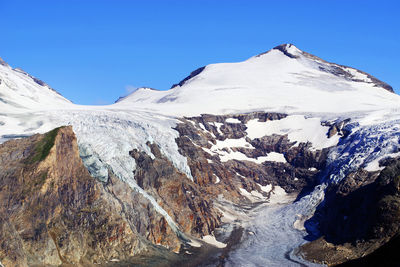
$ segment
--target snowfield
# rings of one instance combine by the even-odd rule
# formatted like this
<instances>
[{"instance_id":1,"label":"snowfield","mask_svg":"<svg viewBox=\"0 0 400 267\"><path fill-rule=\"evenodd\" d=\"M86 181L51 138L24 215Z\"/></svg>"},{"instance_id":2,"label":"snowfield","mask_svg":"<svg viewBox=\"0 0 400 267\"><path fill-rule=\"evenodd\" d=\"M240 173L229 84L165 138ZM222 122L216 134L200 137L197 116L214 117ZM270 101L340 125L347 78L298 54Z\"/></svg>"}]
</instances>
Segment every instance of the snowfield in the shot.
<instances>
[{"instance_id":1,"label":"snowfield","mask_svg":"<svg viewBox=\"0 0 400 267\"><path fill-rule=\"evenodd\" d=\"M61 125L72 125L77 137L81 157L86 167L95 178L104 181L109 170L152 202L158 212L166 218L170 226L178 232L178 227L166 211L161 208L155 200L137 185L134 177L135 161L128 153L133 149L139 149L153 157L145 142L154 142L159 145L162 153L171 160L178 169L187 175L187 179L192 179L186 158L179 153L175 138L179 135L173 128L182 116L192 116L206 113L218 115L259 111L278 112L288 114L285 119L263 122L252 120L246 123L248 137L253 138L276 134L287 134L291 142L310 142L314 150L334 146L330 152L323 183L310 194L295 203L284 203L285 193L277 189L269 203L261 206L250 215L250 219L243 224L247 232L255 233L246 236L243 242L229 257L227 266L312 266L294 254L295 249L304 242L305 231L298 219L310 217L324 196L324 190L329 184L338 182L350 172L362 168L371 171L380 170L379 161L386 157L396 157L400 155L400 97L375 84L367 75L348 67L344 69L349 76L337 75L329 72L333 65L316 58L309 57L292 45L286 45L286 51L294 57L287 56L276 48L242 62L207 65L203 71L183 84L167 91L159 91L142 88L112 105L106 106L83 106L73 104L45 85L41 85L29 75L5 65L0 65L0 142L37 133L43 133ZM218 154L223 162L231 159L250 160L260 164L266 161L286 162L283 154L271 153L264 157L250 159L240 152L228 151L233 147L252 147L244 138L219 141L206 152L213 154ZM352 133L345 139L340 141L339 136L327 138L328 127L322 126L320 122L337 120L351 118L351 123L345 127ZM224 247L213 236L207 236L203 240ZM241 123L237 119L229 118L226 123ZM227 211L225 221L232 219L233 215ZM261 190L269 192L272 188L265 186ZM256 193L251 197L259 197Z\"/></svg>"},{"instance_id":2,"label":"snowfield","mask_svg":"<svg viewBox=\"0 0 400 267\"><path fill-rule=\"evenodd\" d=\"M378 110L392 106L399 106L399 96L377 86L368 79L364 79L365 75L359 71L348 67L344 69L353 80L320 69L332 70L332 64L303 55L301 51L292 45L287 45L287 49L293 52L299 58L290 58L277 49L273 49L266 53L238 63L213 64L206 66L202 72L186 82L181 86L176 86L172 90L162 91L153 90L148 88L141 88L114 105L125 109L134 107L138 109L159 112L166 114L181 116L195 116L202 113L217 114L230 114L254 111L272 111L276 112L305 114L310 113L333 113L337 114L352 112Z\"/></svg>"},{"instance_id":3,"label":"snowfield","mask_svg":"<svg viewBox=\"0 0 400 267\"><path fill-rule=\"evenodd\" d=\"M327 132L329 127L321 125L321 118L310 118L306 119L305 116L299 115L292 115L280 120L268 121L264 123L257 120L251 120L246 124L248 136L252 139L256 138L260 138L267 135L268 136L275 134L280 135L288 134L288 139L292 142L296 142L295 146L302 142L309 142L312 144L312 148L317 149L321 149L334 146L338 143L340 136L336 135L328 139Z\"/></svg>"}]
</instances>

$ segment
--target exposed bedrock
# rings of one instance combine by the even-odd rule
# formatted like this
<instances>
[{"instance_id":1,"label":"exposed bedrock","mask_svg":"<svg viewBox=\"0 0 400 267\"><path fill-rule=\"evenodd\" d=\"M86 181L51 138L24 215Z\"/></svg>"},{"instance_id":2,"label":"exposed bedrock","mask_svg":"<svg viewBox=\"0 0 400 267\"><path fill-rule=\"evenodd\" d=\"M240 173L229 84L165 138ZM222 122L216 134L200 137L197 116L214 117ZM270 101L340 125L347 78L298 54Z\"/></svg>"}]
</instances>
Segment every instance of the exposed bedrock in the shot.
<instances>
[{"instance_id":1,"label":"exposed bedrock","mask_svg":"<svg viewBox=\"0 0 400 267\"><path fill-rule=\"evenodd\" d=\"M328 149L316 150L311 148L311 143L300 143L296 145L288 139L288 135L272 135L252 139L248 138L246 123L255 119L261 122L284 119L286 114L255 112L254 113L220 116L204 115L200 117L186 118L175 128L180 134L177 140L181 155L186 156L195 182L200 185L218 188L222 186L229 191L236 191L241 187L250 191L259 189L257 183L263 186L270 184L282 186L287 193L299 192L306 187L313 187L318 182L318 175L325 165ZM212 153L211 148L219 141L230 141L245 138L246 144L228 147L220 149L231 153L239 152L246 157L242 160L231 159L223 160L218 152ZM281 160L257 161L258 158L267 156L271 152L281 155ZM234 123L229 122L233 119L238 120ZM229 192L230 196L235 195Z\"/></svg>"},{"instance_id":2,"label":"exposed bedrock","mask_svg":"<svg viewBox=\"0 0 400 267\"><path fill-rule=\"evenodd\" d=\"M367 172L362 169L349 175L340 183L327 191L325 200L317 210L314 219L318 220L320 230L322 237L303 246L302 250L307 259L334 265L365 256L373 252L387 242L387 244L367 258L373 259L385 255L385 261L389 263L396 255L384 252L392 250L393 244L397 244L400 231L400 161L396 159L390 159L379 163L386 168L380 172ZM364 261L360 260L349 264L360 263Z\"/></svg>"},{"instance_id":3,"label":"exposed bedrock","mask_svg":"<svg viewBox=\"0 0 400 267\"><path fill-rule=\"evenodd\" d=\"M212 201L205 190L200 186L189 180L186 175L178 171L168 159L162 155L157 145L148 143L155 158L153 159L144 152L140 152L136 150L131 151L131 156L135 158L137 165L135 172L135 178L139 186L144 189L155 198L157 202L161 205L181 228L185 232L193 235L199 237L210 234L220 224L220 215L218 211L212 207Z\"/></svg>"},{"instance_id":4,"label":"exposed bedrock","mask_svg":"<svg viewBox=\"0 0 400 267\"><path fill-rule=\"evenodd\" d=\"M180 136L176 139L180 153L186 157L193 177L193 181L180 172L166 156L162 154L159 147L153 143L147 143L154 157L136 149L129 153L136 160L135 178L139 186L155 198L160 205L174 220L180 226L181 230L194 236L199 237L211 234L215 228L221 225L221 212L212 204L221 197L236 204L252 201L241 190L252 192L256 191L267 199L275 186L280 186L288 193L297 193L306 188L311 188L319 182L319 174L325 165L328 149L316 150L311 148L311 143L300 143L296 145L288 139L288 135L273 135L252 139L248 137L246 124L251 120L263 122L285 118L286 114L256 112L252 113L220 116L210 115L182 119L175 127ZM210 152L210 148L219 141L244 139L248 142L243 146L233 146L221 149L231 153L240 152L248 159L238 160L232 159L224 160L217 154ZM272 161L258 162L257 158L263 157L272 152L281 155L281 161ZM262 190L261 186L270 187L270 191Z\"/></svg>"},{"instance_id":5,"label":"exposed bedrock","mask_svg":"<svg viewBox=\"0 0 400 267\"><path fill-rule=\"evenodd\" d=\"M6 142L0 145L0 214L1 222L0 243L0 260L6 266L75 265L79 266L106 265L118 261L129 263L132 258L140 253L161 248L177 252L181 249L181 242L166 220L141 193L134 190L127 184L114 176L111 169L107 178L102 182L90 176L79 155L76 139L71 127L60 127L48 133ZM316 149L311 143L291 141L286 133L250 138L248 131L248 122L264 123L285 119L288 115L276 113L252 112L254 113L218 116L210 115L182 119L175 128L179 135L176 140L180 153L185 156L192 175L193 181L179 170L167 156L163 154L157 144L148 142L151 154L134 149L129 154L136 160L136 169L132 170L137 184L156 200L174 221L182 233L200 238L207 235L212 235L214 230L222 224L222 212L215 203L222 199L237 204L244 204L256 201L266 201L278 186L288 193L299 193L316 185L325 166L329 148ZM342 122L334 122L321 125L317 121L317 126L326 127L326 138L344 136Z\"/></svg>"},{"instance_id":6,"label":"exposed bedrock","mask_svg":"<svg viewBox=\"0 0 400 267\"><path fill-rule=\"evenodd\" d=\"M149 202L118 179L110 175L108 182L104 184L91 177L83 165L79 155L75 136L71 127L62 127L43 135L36 135L28 138L8 141L0 145L0 256L3 266L56 266L61 265L90 266L96 264L103 265L110 261L128 259L156 243L173 248L179 248L180 244L175 235Z\"/></svg>"}]
</instances>

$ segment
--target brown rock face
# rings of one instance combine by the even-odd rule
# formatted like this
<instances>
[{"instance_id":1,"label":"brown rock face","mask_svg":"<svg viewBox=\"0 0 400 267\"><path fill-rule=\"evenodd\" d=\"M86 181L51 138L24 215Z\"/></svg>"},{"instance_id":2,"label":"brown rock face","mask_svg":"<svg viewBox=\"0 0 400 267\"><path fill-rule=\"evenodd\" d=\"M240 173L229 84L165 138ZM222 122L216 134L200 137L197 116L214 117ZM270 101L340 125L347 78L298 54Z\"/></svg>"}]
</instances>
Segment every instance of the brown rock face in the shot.
<instances>
[{"instance_id":1,"label":"brown rock face","mask_svg":"<svg viewBox=\"0 0 400 267\"><path fill-rule=\"evenodd\" d=\"M204 115L200 117L186 118L176 128L180 135L177 141L181 154L187 157L188 161L195 183L207 188L215 194L222 194L230 200L241 199L237 188L244 188L250 191L255 190L261 192L257 183L264 186L269 184L282 186L288 193L300 192L304 188L315 186L319 171L324 168L328 149L318 150L311 150L311 145L307 143L301 143L296 146L288 139L287 135L273 135L251 140L246 133L246 124L249 120L256 119L261 122L265 122L269 120L279 120L286 117L286 114L255 112L254 113L220 116ZM250 159L255 159L273 152L282 154L287 162L278 162L268 161L261 163L256 163L249 160L230 160L223 162L218 155L213 155L207 152L217 140L222 141L229 139L239 139L244 138L252 148L240 147L231 147L230 150L234 152L240 152ZM230 123L228 118L237 119L238 123ZM217 177L221 182L215 185Z\"/></svg>"},{"instance_id":2,"label":"brown rock face","mask_svg":"<svg viewBox=\"0 0 400 267\"><path fill-rule=\"evenodd\" d=\"M112 265L117 261L127 265L139 262L132 258L145 250L148 255L155 251L160 252L160 245L174 251L180 251L182 236L177 236L162 215L156 212L151 203L141 194L131 189L128 184L118 179L110 172L106 182L99 181L90 176L79 155L75 136L71 127L62 127L45 134L17 140L12 140L0 145L0 261L6 266L70 266ZM285 118L286 114L255 112L247 114L217 116L211 115L182 119L176 128L179 135L176 140L180 153L187 158L193 181L178 170L156 144L147 143L152 153L152 157L143 151L133 150L129 153L136 161L135 177L137 184L156 200L159 205L169 214L183 233L199 237L211 234L221 223L222 214L215 203L220 198L241 205L254 201L241 190L256 191L267 198L271 192L263 192L260 186L271 185L272 190L278 185L289 193L298 193L314 186L318 181L320 172L325 166L328 149L318 150L312 149L309 143L293 144L286 135L274 135L251 139L247 135L247 122L254 119L263 122ZM222 148L231 153L242 153L248 160L223 160L221 155L210 150L216 142L227 140L245 140L245 146ZM279 153L285 160L258 162L257 158L266 156L271 152ZM343 124L330 124L329 136L342 133ZM164 248L163 254L168 253Z\"/></svg>"},{"instance_id":3,"label":"brown rock face","mask_svg":"<svg viewBox=\"0 0 400 267\"><path fill-rule=\"evenodd\" d=\"M4 266L53 266L64 265L91 266L95 264L103 265L112 260L126 260L152 245L149 241L178 249L180 244L176 236L165 222L164 218L154 211L151 204L139 194L133 191L125 184L111 175L108 182L104 184L91 177L83 165L79 155L75 136L71 127L62 127L43 135L37 135L24 139L12 140L0 145L0 260Z\"/></svg>"},{"instance_id":4,"label":"brown rock face","mask_svg":"<svg viewBox=\"0 0 400 267\"><path fill-rule=\"evenodd\" d=\"M129 153L136 161L135 178L139 186L152 195L180 226L183 231L198 237L210 234L221 222L221 215L219 211L213 204L220 196L236 204L242 204L250 201L240 192L242 188L250 192L255 190L267 197L269 193L263 192L259 185L281 186L289 193L298 193L302 190L315 185L320 170L324 168L328 149L312 151L310 143L303 143L296 145L288 139L287 135L276 135L253 139L247 137L246 124L249 120L256 119L261 122L284 119L286 114L255 112L255 113L220 116L204 115L200 117L186 118L176 126L179 136L176 140L180 153L186 157L193 177L193 181L177 170L170 160L161 153L157 145L148 143L154 158L141 151L134 150ZM234 160L222 161L219 156L208 152L212 145L218 141L244 138L248 143L248 147L231 147L231 152L240 152L250 159L255 159L271 152L275 152L284 155L286 162L267 162L259 163L248 160ZM231 122L234 118L235 124Z\"/></svg>"},{"instance_id":5,"label":"brown rock face","mask_svg":"<svg viewBox=\"0 0 400 267\"><path fill-rule=\"evenodd\" d=\"M385 253L385 249L391 251L391 243L398 244L398 237L400 233L400 178L400 161L392 159L385 163L386 167L383 171L370 173L362 170L352 173L337 186L331 188L326 194L325 203L316 212L319 219L319 228L323 237L303 246L302 250L307 259L330 264L339 264L352 259L356 259L371 253L389 241L391 242L376 254ZM387 260L396 256L386 253Z\"/></svg>"},{"instance_id":6,"label":"brown rock face","mask_svg":"<svg viewBox=\"0 0 400 267\"><path fill-rule=\"evenodd\" d=\"M220 224L220 214L212 206L212 201L205 190L199 185L189 180L185 174L179 172L167 158L162 155L157 145L148 143L155 158L153 159L145 153L134 150L129 154L136 159L137 165L135 175L138 185L144 189L153 196L157 201L172 217L180 226L183 231L198 237L210 234Z\"/></svg>"}]
</instances>

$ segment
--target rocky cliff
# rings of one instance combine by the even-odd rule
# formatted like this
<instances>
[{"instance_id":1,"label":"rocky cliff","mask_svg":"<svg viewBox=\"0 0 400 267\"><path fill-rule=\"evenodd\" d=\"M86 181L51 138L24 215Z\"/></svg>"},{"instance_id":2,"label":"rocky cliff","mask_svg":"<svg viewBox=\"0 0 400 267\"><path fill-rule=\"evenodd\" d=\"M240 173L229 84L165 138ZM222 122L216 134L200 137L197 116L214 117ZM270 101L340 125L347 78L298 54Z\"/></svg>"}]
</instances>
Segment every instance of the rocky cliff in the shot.
<instances>
[{"instance_id":1,"label":"rocky cliff","mask_svg":"<svg viewBox=\"0 0 400 267\"><path fill-rule=\"evenodd\" d=\"M400 100L390 86L359 70L325 61L286 43L242 62L208 65L195 71L170 90L162 91L141 88L110 106L85 106L73 104L53 91L45 83L18 69L14 69L0 59L0 179L0 265L11 266L128 266L135 265L154 266L187 264L196 265L217 257L219 265L276 265L311 264L295 253L306 240L314 240L300 249L307 260L337 264L353 258L363 258L382 245L383 253L397 244L398 206L397 163L386 159L399 157Z\"/></svg>"},{"instance_id":2,"label":"rocky cliff","mask_svg":"<svg viewBox=\"0 0 400 267\"><path fill-rule=\"evenodd\" d=\"M400 232L400 161L396 159L387 159L380 162L384 169L380 172L368 172L362 169L350 174L344 181L335 186L330 187L326 194L325 200L317 210L314 219L318 222L322 237L303 246L302 250L307 259L334 265L360 258L370 254L383 245L387 244L374 254L382 255L396 243ZM395 255L387 252L386 259L380 262L389 262ZM379 257L372 254L369 258ZM369 265L364 261L365 266Z\"/></svg>"},{"instance_id":3,"label":"rocky cliff","mask_svg":"<svg viewBox=\"0 0 400 267\"><path fill-rule=\"evenodd\" d=\"M310 144L302 143L296 146L284 135L265 136L260 139L247 138L246 123L251 120L257 120L263 122L285 118L286 114L255 112L253 113L221 116L207 115L182 119L175 129L179 132L179 136L176 140L180 153L186 157L193 177L193 181L189 180L185 175L177 170L172 163L161 152L158 146L153 143L148 143L154 158L142 151L134 150L129 153L136 161L135 179L140 187L144 189L157 200L160 204L186 232L194 236L199 237L212 234L213 230L221 224L221 212L213 204L221 196L225 199L237 204L254 201L252 197L243 192L251 193L268 199L275 186L283 187L287 193L298 193L314 186L318 181L319 170L323 169L326 158L327 149L313 151ZM245 160L224 159L209 149L218 142L238 142L245 137L247 144L234 144L221 149L228 151L241 153L246 156ZM283 156L284 160L280 162L273 161L257 162L257 158L266 156L270 153L276 153ZM270 186L269 193L260 188ZM228 122L233 119L238 120L234 123Z\"/></svg>"},{"instance_id":4,"label":"rocky cliff","mask_svg":"<svg viewBox=\"0 0 400 267\"><path fill-rule=\"evenodd\" d=\"M233 200L243 198L238 188L243 188L250 192L254 190L264 193L260 188L269 185L283 187L287 193L298 193L304 189L313 187L318 181L318 174L324 167L328 149L313 150L310 143L301 143L297 144L289 139L287 134L280 134L265 135L259 138L252 138L248 136L246 124L251 120L262 123L280 120L286 117L286 114L257 112L243 114L219 116L211 115L203 115L199 117L185 118L176 128L180 135L177 141L181 154L187 157L188 161L195 183L199 184L215 195L222 193L228 199ZM269 155L282 156L277 159L258 160ZM234 158L225 158L226 155L241 155L244 160L238 160ZM339 132L332 132L331 137Z\"/></svg>"},{"instance_id":5,"label":"rocky cliff","mask_svg":"<svg viewBox=\"0 0 400 267\"><path fill-rule=\"evenodd\" d=\"M61 127L43 135L36 135L28 138L9 141L0 145L0 256L3 266L57 266L62 265L89 266L126 260L149 248L154 244L158 244L179 250L180 242L171 230L163 217L157 213L149 202L111 174L107 183L102 183L91 177L80 160L76 139L71 127Z\"/></svg>"},{"instance_id":6,"label":"rocky cliff","mask_svg":"<svg viewBox=\"0 0 400 267\"><path fill-rule=\"evenodd\" d=\"M188 247L187 238L174 232L164 217L154 209L152 203L115 176L109 171L108 179L101 181L92 177L83 164L79 154L76 138L71 127L61 127L42 135L8 141L0 145L0 217L2 221L0 258L5 266L77 265L84 266L96 264L105 265L118 262L130 262L134 256L160 245L176 252ZM315 185L326 161L327 149L312 149L310 142L295 144L285 135L272 135L259 138L249 138L246 125L250 120L261 123L280 120L288 116L284 114L255 112L244 114L218 116L208 115L181 119L174 129L180 134L176 139L180 153L187 158L193 179L189 179L164 155L156 144L148 142L151 154L135 149L129 153L136 160L134 175L138 185L154 198L176 223L182 234L199 238L213 234L215 229L222 225L223 212L217 204L222 200L238 205L260 201L267 201L275 187L281 187L288 193L299 193ZM340 125L332 124L326 134L331 137L341 133ZM225 158L223 151L244 155L244 160ZM259 161L272 154L282 158ZM215 150L215 145L224 144Z\"/></svg>"}]
</instances>

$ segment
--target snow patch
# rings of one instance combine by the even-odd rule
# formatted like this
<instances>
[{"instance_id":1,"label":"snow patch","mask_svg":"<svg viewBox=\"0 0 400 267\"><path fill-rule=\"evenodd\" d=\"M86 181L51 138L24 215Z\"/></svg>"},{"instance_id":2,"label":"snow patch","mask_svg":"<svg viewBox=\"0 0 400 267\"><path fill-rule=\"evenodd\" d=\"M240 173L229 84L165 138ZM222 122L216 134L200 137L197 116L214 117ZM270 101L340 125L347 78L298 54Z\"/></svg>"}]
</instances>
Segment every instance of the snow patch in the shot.
<instances>
[{"instance_id":1,"label":"snow patch","mask_svg":"<svg viewBox=\"0 0 400 267\"><path fill-rule=\"evenodd\" d=\"M202 124L204 123L199 123L200 128L204 131L207 131L204 125Z\"/></svg>"},{"instance_id":2,"label":"snow patch","mask_svg":"<svg viewBox=\"0 0 400 267\"><path fill-rule=\"evenodd\" d=\"M266 196L265 198L260 192L254 190L249 193L246 189L242 188L239 188L240 193L247 198L252 202L257 202L266 200Z\"/></svg>"},{"instance_id":3,"label":"snow patch","mask_svg":"<svg viewBox=\"0 0 400 267\"><path fill-rule=\"evenodd\" d=\"M343 68L354 77L352 78L355 79L368 83L372 83L372 81L367 75L362 73L355 69L351 68Z\"/></svg>"},{"instance_id":4,"label":"snow patch","mask_svg":"<svg viewBox=\"0 0 400 267\"><path fill-rule=\"evenodd\" d=\"M274 188L270 195L269 202L271 204L278 204L287 203L291 201L292 199L292 197L286 193L286 192L282 187L278 186L274 186Z\"/></svg>"},{"instance_id":5,"label":"snow patch","mask_svg":"<svg viewBox=\"0 0 400 267\"><path fill-rule=\"evenodd\" d=\"M217 139L215 145L214 143L210 149L203 147L201 148L211 155L219 155L221 162L226 162L230 160L245 160L260 164L267 161L280 162L285 163L287 162L283 154L275 152L271 152L266 155L268 156L262 156L255 158L250 158L243 153L238 151L232 151L232 148L238 148L242 147L243 148L254 149L254 147L243 138L238 139L226 139L222 141Z\"/></svg>"},{"instance_id":6,"label":"snow patch","mask_svg":"<svg viewBox=\"0 0 400 267\"><path fill-rule=\"evenodd\" d=\"M254 139L275 134L280 135L287 135L289 140L295 143L295 147L300 143L305 143L310 142L313 149L321 149L334 146L338 143L340 136L336 135L328 139L327 133L330 127L320 125L322 124L319 118L307 118L302 115L293 115L282 119L263 122L259 122L258 119L251 120L246 124L247 128L246 132L249 138Z\"/></svg>"},{"instance_id":7,"label":"snow patch","mask_svg":"<svg viewBox=\"0 0 400 267\"><path fill-rule=\"evenodd\" d=\"M268 193L272 190L272 186L271 184L265 185L267 186L263 186L259 184L258 184L261 190L267 193Z\"/></svg>"},{"instance_id":8,"label":"snow patch","mask_svg":"<svg viewBox=\"0 0 400 267\"><path fill-rule=\"evenodd\" d=\"M287 163L287 162L283 154L275 152L270 152L270 154L269 152L265 158L265 161L270 161L274 162Z\"/></svg>"},{"instance_id":9,"label":"snow patch","mask_svg":"<svg viewBox=\"0 0 400 267\"><path fill-rule=\"evenodd\" d=\"M225 122L230 123L238 124L242 122L238 119L234 118L227 118L225 121Z\"/></svg>"},{"instance_id":10,"label":"snow patch","mask_svg":"<svg viewBox=\"0 0 400 267\"><path fill-rule=\"evenodd\" d=\"M220 157L221 162L226 162L230 160L236 160L243 161L241 160L250 161L259 164L260 164L266 161L267 159L267 157L263 156L256 158L250 158L248 157L244 154L240 152L236 151L232 152L220 151L218 154Z\"/></svg>"},{"instance_id":11,"label":"snow patch","mask_svg":"<svg viewBox=\"0 0 400 267\"><path fill-rule=\"evenodd\" d=\"M223 135L223 133L220 129L222 125L223 127L223 123L215 122L213 122L213 124L217 129L217 130L220 135Z\"/></svg>"},{"instance_id":12,"label":"snow patch","mask_svg":"<svg viewBox=\"0 0 400 267\"><path fill-rule=\"evenodd\" d=\"M201 247L201 243L193 239L190 239L191 240L187 243L191 246L194 247Z\"/></svg>"},{"instance_id":13,"label":"snow patch","mask_svg":"<svg viewBox=\"0 0 400 267\"><path fill-rule=\"evenodd\" d=\"M400 156L400 152L396 153L385 154L381 156L380 156L368 163L364 169L369 172L380 171L384 169L385 168L384 166L380 167L379 165L379 161L380 161L387 158L396 158Z\"/></svg>"},{"instance_id":14,"label":"snow patch","mask_svg":"<svg viewBox=\"0 0 400 267\"><path fill-rule=\"evenodd\" d=\"M215 237L212 235L207 235L202 237L202 241L203 241L214 246L218 248L224 248L228 245L227 244L217 241Z\"/></svg>"},{"instance_id":15,"label":"snow patch","mask_svg":"<svg viewBox=\"0 0 400 267\"><path fill-rule=\"evenodd\" d=\"M214 175L216 178L215 184L218 184L220 182L220 178L216 175L214 173Z\"/></svg>"},{"instance_id":16,"label":"snow patch","mask_svg":"<svg viewBox=\"0 0 400 267\"><path fill-rule=\"evenodd\" d=\"M224 148L242 147L254 149L254 147L249 143L244 139L246 138L242 138L238 139L226 139L222 141L220 140L216 140L216 144L210 149L213 151L220 150Z\"/></svg>"}]
</instances>

